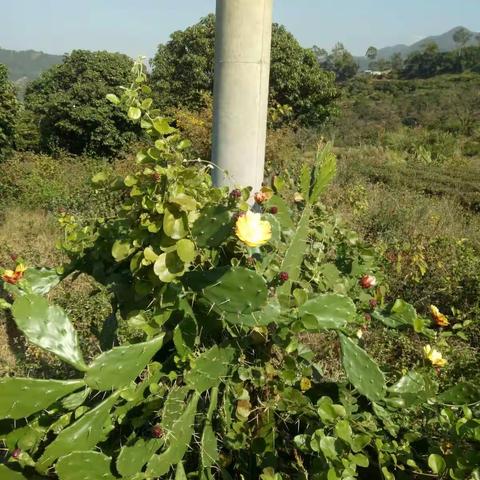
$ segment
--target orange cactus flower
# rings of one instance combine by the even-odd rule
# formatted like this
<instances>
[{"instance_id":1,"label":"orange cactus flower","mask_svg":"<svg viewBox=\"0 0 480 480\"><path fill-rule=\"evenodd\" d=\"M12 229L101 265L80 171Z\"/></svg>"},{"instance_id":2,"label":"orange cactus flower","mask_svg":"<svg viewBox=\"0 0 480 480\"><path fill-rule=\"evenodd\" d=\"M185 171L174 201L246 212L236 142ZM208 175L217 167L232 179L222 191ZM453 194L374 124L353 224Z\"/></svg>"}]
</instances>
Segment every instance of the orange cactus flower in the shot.
<instances>
[{"instance_id":1,"label":"orange cactus flower","mask_svg":"<svg viewBox=\"0 0 480 480\"><path fill-rule=\"evenodd\" d=\"M2 280L7 283L14 285L18 283L22 278L26 268L23 264L18 264L15 270L16 271L10 270L5 270L1 277Z\"/></svg>"},{"instance_id":2,"label":"orange cactus flower","mask_svg":"<svg viewBox=\"0 0 480 480\"><path fill-rule=\"evenodd\" d=\"M438 308L434 305L430 305L430 311L433 319L436 325L440 327L445 327L449 326L449 322L446 316L440 312Z\"/></svg>"}]
</instances>

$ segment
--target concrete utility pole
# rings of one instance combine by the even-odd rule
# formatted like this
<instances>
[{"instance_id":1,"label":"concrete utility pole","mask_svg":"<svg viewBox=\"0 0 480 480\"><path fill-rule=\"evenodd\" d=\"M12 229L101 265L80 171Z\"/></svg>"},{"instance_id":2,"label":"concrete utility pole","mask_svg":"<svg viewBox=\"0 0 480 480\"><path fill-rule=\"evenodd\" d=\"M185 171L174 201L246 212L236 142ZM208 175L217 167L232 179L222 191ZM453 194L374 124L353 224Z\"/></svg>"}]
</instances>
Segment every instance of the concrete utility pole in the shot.
<instances>
[{"instance_id":1,"label":"concrete utility pole","mask_svg":"<svg viewBox=\"0 0 480 480\"><path fill-rule=\"evenodd\" d=\"M263 182L264 168L269 82L273 0L216 0L216 41L215 64L213 148L212 161L220 168L215 168L213 176L216 186L252 186L256 192Z\"/></svg>"}]
</instances>

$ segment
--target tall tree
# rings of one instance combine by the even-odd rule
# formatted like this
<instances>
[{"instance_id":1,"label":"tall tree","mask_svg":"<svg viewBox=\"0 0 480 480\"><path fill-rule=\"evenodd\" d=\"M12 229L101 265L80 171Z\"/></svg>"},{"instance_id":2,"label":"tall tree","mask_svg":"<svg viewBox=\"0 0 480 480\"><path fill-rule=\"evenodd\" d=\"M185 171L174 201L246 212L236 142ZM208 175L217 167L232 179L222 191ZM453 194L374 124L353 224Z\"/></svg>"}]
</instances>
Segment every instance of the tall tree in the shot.
<instances>
[{"instance_id":1,"label":"tall tree","mask_svg":"<svg viewBox=\"0 0 480 480\"><path fill-rule=\"evenodd\" d=\"M467 29L463 27L460 27L455 31L453 35L453 39L457 45L461 48L464 48L466 45L471 39L473 35L473 33Z\"/></svg>"},{"instance_id":2,"label":"tall tree","mask_svg":"<svg viewBox=\"0 0 480 480\"><path fill-rule=\"evenodd\" d=\"M204 93L213 91L215 34L215 15L209 15L185 30L174 32L167 43L160 45L156 54L151 63L152 69L151 80L153 89L160 105L164 108L183 106L193 109L200 109L204 104ZM334 75L321 68L313 51L301 47L297 40L282 26L273 24L270 83L270 105L288 105L292 108L293 118L303 125L319 125L329 117L334 110L334 101L338 95L334 82Z\"/></svg>"},{"instance_id":3,"label":"tall tree","mask_svg":"<svg viewBox=\"0 0 480 480\"><path fill-rule=\"evenodd\" d=\"M338 42L333 48L331 53L326 55L326 57L322 60L317 54L317 57L322 67L335 73L337 81L342 82L354 77L358 71L359 66L350 52L348 52L342 43Z\"/></svg>"},{"instance_id":4,"label":"tall tree","mask_svg":"<svg viewBox=\"0 0 480 480\"><path fill-rule=\"evenodd\" d=\"M19 108L19 104L16 98L15 89L12 83L8 79L8 70L4 65L0 64L0 160L12 148L14 144L15 128L17 116Z\"/></svg>"},{"instance_id":5,"label":"tall tree","mask_svg":"<svg viewBox=\"0 0 480 480\"><path fill-rule=\"evenodd\" d=\"M131 82L132 78L131 70L133 63L131 59L125 55L116 53L76 50L65 57L62 64L54 66L27 87L25 98L26 108L34 113L39 122L42 147L46 150L60 148L75 154L87 153L99 156L113 156L130 142L136 139L137 126L130 123L122 112L106 99L106 94L118 92L120 86Z\"/></svg>"},{"instance_id":6,"label":"tall tree","mask_svg":"<svg viewBox=\"0 0 480 480\"><path fill-rule=\"evenodd\" d=\"M376 47L372 46L369 46L367 50L365 54L365 55L368 59L372 61L375 60L378 54L378 51Z\"/></svg>"}]
</instances>

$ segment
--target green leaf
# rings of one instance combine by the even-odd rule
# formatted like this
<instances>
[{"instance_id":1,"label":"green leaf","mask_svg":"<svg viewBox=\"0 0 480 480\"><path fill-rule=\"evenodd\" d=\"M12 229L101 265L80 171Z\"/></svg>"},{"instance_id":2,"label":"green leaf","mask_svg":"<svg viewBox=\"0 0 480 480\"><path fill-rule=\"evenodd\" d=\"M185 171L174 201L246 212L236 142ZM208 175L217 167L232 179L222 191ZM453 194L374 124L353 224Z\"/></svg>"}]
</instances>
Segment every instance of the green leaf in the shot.
<instances>
[{"instance_id":1,"label":"green leaf","mask_svg":"<svg viewBox=\"0 0 480 480\"><path fill-rule=\"evenodd\" d=\"M112 255L114 259L118 262L122 261L129 257L133 253L134 249L128 240L116 240L113 245L112 250Z\"/></svg>"},{"instance_id":2,"label":"green leaf","mask_svg":"<svg viewBox=\"0 0 480 480\"><path fill-rule=\"evenodd\" d=\"M428 459L428 464L429 468L433 471L434 474L440 474L440 475L444 473L446 469L446 463L443 457L437 454L431 454Z\"/></svg>"},{"instance_id":3,"label":"green leaf","mask_svg":"<svg viewBox=\"0 0 480 480\"><path fill-rule=\"evenodd\" d=\"M115 105L119 105L120 103L120 99L116 96L118 95L112 94L107 94L106 97L107 101L108 100Z\"/></svg>"},{"instance_id":4,"label":"green leaf","mask_svg":"<svg viewBox=\"0 0 480 480\"><path fill-rule=\"evenodd\" d=\"M153 267L155 275L157 275L160 280L165 283L169 283L175 280L179 276L183 274L185 270L185 265L180 258L176 252L170 252L168 253L164 253L159 256L155 262Z\"/></svg>"},{"instance_id":5,"label":"green leaf","mask_svg":"<svg viewBox=\"0 0 480 480\"><path fill-rule=\"evenodd\" d=\"M436 393L437 385L427 377L418 372L412 371L402 377L393 385L388 388L388 391L397 396L401 397L404 401L406 407L427 402L430 398L434 397Z\"/></svg>"},{"instance_id":6,"label":"green leaf","mask_svg":"<svg viewBox=\"0 0 480 480\"><path fill-rule=\"evenodd\" d=\"M324 148L318 150L316 158L316 166L313 173L313 185L309 201L312 205L316 203L320 195L332 181L336 174L336 157L331 150L331 144L327 144Z\"/></svg>"},{"instance_id":7,"label":"green leaf","mask_svg":"<svg viewBox=\"0 0 480 480\"><path fill-rule=\"evenodd\" d=\"M117 400L119 393L112 395L97 406L83 415L71 425L65 429L61 431L54 441L47 446L43 454L37 463L37 471L43 474L54 463L56 459L75 451L88 451L92 449L108 435L109 430L114 427L110 423L107 425L110 420L110 411Z\"/></svg>"},{"instance_id":8,"label":"green leaf","mask_svg":"<svg viewBox=\"0 0 480 480\"><path fill-rule=\"evenodd\" d=\"M165 234L174 240L178 240L183 238L187 235L188 231L188 223L185 214L174 209L170 208L165 208L163 220L163 229Z\"/></svg>"},{"instance_id":9,"label":"green leaf","mask_svg":"<svg viewBox=\"0 0 480 480\"><path fill-rule=\"evenodd\" d=\"M147 342L117 347L105 352L96 358L87 369L85 377L85 381L87 385L96 390L105 391L125 386L137 378L146 365L160 348L163 344L164 336L164 332L161 335Z\"/></svg>"},{"instance_id":10,"label":"green leaf","mask_svg":"<svg viewBox=\"0 0 480 480\"><path fill-rule=\"evenodd\" d=\"M303 324L307 330L330 329L339 329L344 327L347 323L351 322L355 319L356 309L352 300L348 297L336 294L324 294L316 297L304 303L299 309L299 315L301 316Z\"/></svg>"},{"instance_id":11,"label":"green leaf","mask_svg":"<svg viewBox=\"0 0 480 480\"><path fill-rule=\"evenodd\" d=\"M177 251L178 255L182 261L186 263L190 263L194 260L196 256L196 252L195 245L191 240L187 239L182 239L177 242Z\"/></svg>"},{"instance_id":12,"label":"green leaf","mask_svg":"<svg viewBox=\"0 0 480 480\"><path fill-rule=\"evenodd\" d=\"M23 277L28 284L34 294L45 295L49 293L51 289L57 285L60 282L61 278L54 269L48 269L44 268L38 269L32 268L28 268L25 272Z\"/></svg>"},{"instance_id":13,"label":"green leaf","mask_svg":"<svg viewBox=\"0 0 480 480\"><path fill-rule=\"evenodd\" d=\"M162 135L168 135L175 132L176 130L175 128L171 127L167 119L162 117L158 117L154 119L152 123L155 130Z\"/></svg>"},{"instance_id":14,"label":"green leaf","mask_svg":"<svg viewBox=\"0 0 480 480\"><path fill-rule=\"evenodd\" d=\"M332 460L335 460L338 456L335 446L336 439L337 438L328 436L324 436L324 437L320 439L320 448L325 457Z\"/></svg>"},{"instance_id":15,"label":"green leaf","mask_svg":"<svg viewBox=\"0 0 480 480\"><path fill-rule=\"evenodd\" d=\"M78 389L85 385L83 380L60 381L56 380L46 380L10 377L5 377L0 379L0 419L10 418L15 420L30 416L30 415L46 408L61 398Z\"/></svg>"},{"instance_id":16,"label":"green leaf","mask_svg":"<svg viewBox=\"0 0 480 480\"><path fill-rule=\"evenodd\" d=\"M32 343L54 354L77 369L83 371L87 369L78 343L77 333L63 309L57 306L51 306L46 299L38 295L33 294L17 297L12 307L12 313L18 327Z\"/></svg>"},{"instance_id":17,"label":"green leaf","mask_svg":"<svg viewBox=\"0 0 480 480\"><path fill-rule=\"evenodd\" d=\"M372 316L386 325L391 328L398 328L404 326L416 326L415 324L417 317L416 309L413 306L402 300L398 299L392 307L389 313L382 313L378 311L373 312Z\"/></svg>"},{"instance_id":18,"label":"green leaf","mask_svg":"<svg viewBox=\"0 0 480 480\"><path fill-rule=\"evenodd\" d=\"M137 107L130 107L128 110L128 117L132 120L139 120L142 114L141 109Z\"/></svg>"},{"instance_id":19,"label":"green leaf","mask_svg":"<svg viewBox=\"0 0 480 480\"><path fill-rule=\"evenodd\" d=\"M342 350L342 359L344 368L348 379L358 391L372 401L377 401L385 398L386 388L385 377L374 360L361 348L357 345L349 338L340 333L340 339Z\"/></svg>"},{"instance_id":20,"label":"green leaf","mask_svg":"<svg viewBox=\"0 0 480 480\"><path fill-rule=\"evenodd\" d=\"M115 479L110 470L111 458L99 452L87 451L75 451L59 459L56 465L56 471L60 480L113 480Z\"/></svg>"}]
</instances>

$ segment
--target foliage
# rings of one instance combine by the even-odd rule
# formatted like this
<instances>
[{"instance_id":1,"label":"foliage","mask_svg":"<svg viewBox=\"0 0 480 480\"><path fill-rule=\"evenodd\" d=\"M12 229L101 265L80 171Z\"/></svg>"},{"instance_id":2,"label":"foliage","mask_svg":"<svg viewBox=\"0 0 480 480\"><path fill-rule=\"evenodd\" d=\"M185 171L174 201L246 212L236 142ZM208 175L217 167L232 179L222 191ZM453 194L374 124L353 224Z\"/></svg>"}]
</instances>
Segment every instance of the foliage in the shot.
<instances>
[{"instance_id":1,"label":"foliage","mask_svg":"<svg viewBox=\"0 0 480 480\"><path fill-rule=\"evenodd\" d=\"M34 113L40 126L41 146L46 152L55 152L61 150L76 154L88 153L97 156L111 157L120 151L137 138L138 129L126 121L125 116L109 102L105 98L107 94L118 89L132 78L132 61L125 55L114 53L76 50L65 57L63 63L52 67L29 85L25 95L25 107Z\"/></svg>"},{"instance_id":2,"label":"foliage","mask_svg":"<svg viewBox=\"0 0 480 480\"><path fill-rule=\"evenodd\" d=\"M14 144L14 137L18 111L19 107L16 97L14 88L8 79L7 74L7 70L4 65L0 64L0 160L11 150Z\"/></svg>"},{"instance_id":3,"label":"foliage","mask_svg":"<svg viewBox=\"0 0 480 480\"><path fill-rule=\"evenodd\" d=\"M343 82L352 78L357 74L359 67L351 53L346 49L342 43L337 43L329 54L318 55L324 52L318 50L314 50L321 65L325 70L334 72L336 76L336 81Z\"/></svg>"},{"instance_id":4,"label":"foliage","mask_svg":"<svg viewBox=\"0 0 480 480\"><path fill-rule=\"evenodd\" d=\"M201 109L204 105L204 95L212 92L214 75L214 45L215 17L211 15L202 19L199 23L184 30L173 33L169 42L160 46L152 62L151 82L156 97L161 107L185 107L191 110ZM289 105L293 112L293 118L306 125L319 125L333 114L333 102L338 95L331 75L321 69L312 51L301 47L295 38L284 26L273 25L270 83L270 105Z\"/></svg>"},{"instance_id":5,"label":"foliage","mask_svg":"<svg viewBox=\"0 0 480 480\"><path fill-rule=\"evenodd\" d=\"M150 108L149 89L137 84L112 102L126 104L130 118L141 124L153 142L137 155L138 171L123 178L124 198L118 214L86 226L64 217L66 232L62 246L72 261L57 272L28 268L16 283L2 283L8 299L1 302L30 341L46 348L78 369L75 380L42 380L7 377L2 380L0 436L11 454L0 472L8 478L54 475L61 480L99 477L137 480L153 478L230 478L295 479L412 478L413 474L446 472L454 479L478 475L478 416L472 403L478 402L478 386L469 383L438 393L435 371L425 363L389 381L357 339L366 312L373 308L376 321L402 329L414 329L433 345L439 333L406 302L385 303L382 275L374 254L352 234L325 220L326 210L317 202L336 172L336 159L329 146L319 150L313 167L302 167L296 204L283 197L282 182L277 178L265 202L258 206L271 228L270 242L258 247L246 247L232 232L237 216L248 209L249 188L234 193L212 187L207 164L186 161L183 154L188 145L166 119ZM44 297L61 278L73 271L87 272L112 291L119 321L144 334L141 340L108 349L87 363L67 313ZM301 332L317 333L331 331L340 347L344 378L342 382L329 383L311 350L298 338ZM428 402L431 415L427 424L438 434L422 438L420 427L411 432L409 421ZM105 173L95 175L95 184L118 189L119 181ZM358 283L366 274L373 279L369 288ZM455 449L442 443L446 435L455 442ZM49 394L34 394L41 388Z\"/></svg>"}]
</instances>

